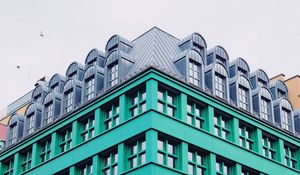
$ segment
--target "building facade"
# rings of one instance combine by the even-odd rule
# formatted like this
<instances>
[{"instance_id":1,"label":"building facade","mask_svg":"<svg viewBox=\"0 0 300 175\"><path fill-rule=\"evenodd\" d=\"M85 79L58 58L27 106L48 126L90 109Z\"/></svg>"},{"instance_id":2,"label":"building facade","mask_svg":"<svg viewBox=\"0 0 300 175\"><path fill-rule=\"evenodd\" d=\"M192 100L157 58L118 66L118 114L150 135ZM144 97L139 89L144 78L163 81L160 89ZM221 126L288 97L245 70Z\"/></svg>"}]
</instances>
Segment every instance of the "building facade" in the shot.
<instances>
[{"instance_id":1,"label":"building facade","mask_svg":"<svg viewBox=\"0 0 300 175\"><path fill-rule=\"evenodd\" d=\"M300 125L298 120L294 120L294 110L288 99L288 91L284 82L278 80L271 85L267 74L261 69L250 72L250 67L244 59L240 58L230 61L227 53L223 47L217 46L208 50L206 42L200 34L194 33L181 40L155 27L130 42L117 34L109 39L104 52L94 49L87 55L84 65L74 62L67 69L65 76L56 74L47 82L40 82L32 92L31 101L23 115L15 114L9 120L5 149L0 154L0 174L9 175L27 174L34 175L139 175L143 174L156 175L258 175L300 175L300 138L297 134Z\"/></svg>"}]
</instances>

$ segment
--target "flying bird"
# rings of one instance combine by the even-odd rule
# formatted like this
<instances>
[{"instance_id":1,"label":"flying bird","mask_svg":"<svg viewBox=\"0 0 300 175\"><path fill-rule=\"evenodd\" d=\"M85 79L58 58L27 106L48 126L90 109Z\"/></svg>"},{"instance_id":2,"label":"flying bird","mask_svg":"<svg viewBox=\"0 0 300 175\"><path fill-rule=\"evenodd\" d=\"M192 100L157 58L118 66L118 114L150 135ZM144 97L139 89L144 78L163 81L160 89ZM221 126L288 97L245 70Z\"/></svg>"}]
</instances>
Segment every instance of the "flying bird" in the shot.
<instances>
[{"instance_id":1,"label":"flying bird","mask_svg":"<svg viewBox=\"0 0 300 175\"><path fill-rule=\"evenodd\" d=\"M40 35L43 39L44 35L42 31L41 32L40 30Z\"/></svg>"},{"instance_id":2,"label":"flying bird","mask_svg":"<svg viewBox=\"0 0 300 175\"><path fill-rule=\"evenodd\" d=\"M16 65L18 66L15 68L20 69L20 65Z\"/></svg>"}]
</instances>

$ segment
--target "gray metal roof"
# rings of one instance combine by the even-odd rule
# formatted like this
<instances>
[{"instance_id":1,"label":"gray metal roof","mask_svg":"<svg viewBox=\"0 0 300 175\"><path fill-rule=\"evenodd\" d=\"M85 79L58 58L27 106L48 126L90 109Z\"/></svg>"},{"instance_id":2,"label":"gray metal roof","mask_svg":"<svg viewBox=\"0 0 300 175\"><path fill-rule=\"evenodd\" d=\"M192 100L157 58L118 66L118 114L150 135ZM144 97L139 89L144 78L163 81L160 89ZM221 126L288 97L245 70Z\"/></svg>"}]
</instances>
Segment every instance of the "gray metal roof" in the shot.
<instances>
[{"instance_id":1,"label":"gray metal roof","mask_svg":"<svg viewBox=\"0 0 300 175\"><path fill-rule=\"evenodd\" d=\"M251 72L250 76L251 78L255 76L260 79L266 81L264 82L269 83L269 78L265 71L261 69L257 69L256 71L252 72Z\"/></svg>"},{"instance_id":2,"label":"gray metal roof","mask_svg":"<svg viewBox=\"0 0 300 175\"><path fill-rule=\"evenodd\" d=\"M280 105L280 106L292 111L293 111L293 107L289 100L286 98L281 98L277 99L273 101L273 105L276 106Z\"/></svg>"},{"instance_id":3,"label":"gray metal roof","mask_svg":"<svg viewBox=\"0 0 300 175\"><path fill-rule=\"evenodd\" d=\"M243 75L240 75L236 76L232 78L229 79L229 85L233 84L237 82L244 87L249 88L247 89L251 89L250 85L250 81Z\"/></svg>"},{"instance_id":4,"label":"gray metal roof","mask_svg":"<svg viewBox=\"0 0 300 175\"><path fill-rule=\"evenodd\" d=\"M282 91L288 93L288 89L286 85L283 81L279 80L275 80L277 81L271 83L270 85L270 89L273 88L277 88Z\"/></svg>"},{"instance_id":5,"label":"gray metal roof","mask_svg":"<svg viewBox=\"0 0 300 175\"><path fill-rule=\"evenodd\" d=\"M272 100L273 100L273 97L269 89L265 87L257 87L257 88L251 91L252 92L252 96L259 94L261 96L267 99Z\"/></svg>"},{"instance_id":6,"label":"gray metal roof","mask_svg":"<svg viewBox=\"0 0 300 175\"><path fill-rule=\"evenodd\" d=\"M44 104L46 104L55 99L55 98L60 99L62 98L62 95L59 93L54 91L50 91L50 92L46 94L44 101Z\"/></svg>"},{"instance_id":7,"label":"gray metal roof","mask_svg":"<svg viewBox=\"0 0 300 175\"><path fill-rule=\"evenodd\" d=\"M77 73L79 72L77 71L82 71L83 73L84 69L84 65L81 64L77 62L72 62L74 63L71 63L67 69L66 73L66 77L71 77L69 76L76 72ZM82 78L83 77L78 77L78 79Z\"/></svg>"},{"instance_id":8,"label":"gray metal roof","mask_svg":"<svg viewBox=\"0 0 300 175\"><path fill-rule=\"evenodd\" d=\"M230 62L230 66L235 65L241 68L242 69L248 71L246 72L250 72L250 68L247 62L242 58L238 58L234 59L234 60Z\"/></svg>"},{"instance_id":9,"label":"gray metal roof","mask_svg":"<svg viewBox=\"0 0 300 175\"><path fill-rule=\"evenodd\" d=\"M24 117L18 114L14 114L10 119L9 121L9 125L10 127L13 123L14 124L19 121L24 121Z\"/></svg>"},{"instance_id":10,"label":"gray metal roof","mask_svg":"<svg viewBox=\"0 0 300 175\"><path fill-rule=\"evenodd\" d=\"M175 62L185 57L187 57L199 63L203 64L204 62L204 60L199 52L193 49L189 50L187 50L180 53L179 56L176 57L178 58L173 61Z\"/></svg>"},{"instance_id":11,"label":"gray metal roof","mask_svg":"<svg viewBox=\"0 0 300 175\"><path fill-rule=\"evenodd\" d=\"M41 111L42 109L42 107L40 103L34 103L34 102L30 104L27 108L25 112L25 116L26 116L32 113L37 109Z\"/></svg>"},{"instance_id":12,"label":"gray metal roof","mask_svg":"<svg viewBox=\"0 0 300 175\"><path fill-rule=\"evenodd\" d=\"M96 62L97 65L103 67L105 66L105 56L104 52L101 51L95 48L91 50L88 54L85 60L85 63L87 66Z\"/></svg>"},{"instance_id":13,"label":"gray metal roof","mask_svg":"<svg viewBox=\"0 0 300 175\"><path fill-rule=\"evenodd\" d=\"M80 86L81 87L82 86L82 82L76 79L73 79L71 78L67 80L65 84L63 92L64 92L64 93L73 88L76 86Z\"/></svg>"},{"instance_id":14,"label":"gray metal roof","mask_svg":"<svg viewBox=\"0 0 300 175\"><path fill-rule=\"evenodd\" d=\"M212 53L214 53L218 56L220 56L220 57L225 59L228 60L229 60L229 57L225 49L221 46L218 45L208 50L208 55Z\"/></svg>"}]
</instances>

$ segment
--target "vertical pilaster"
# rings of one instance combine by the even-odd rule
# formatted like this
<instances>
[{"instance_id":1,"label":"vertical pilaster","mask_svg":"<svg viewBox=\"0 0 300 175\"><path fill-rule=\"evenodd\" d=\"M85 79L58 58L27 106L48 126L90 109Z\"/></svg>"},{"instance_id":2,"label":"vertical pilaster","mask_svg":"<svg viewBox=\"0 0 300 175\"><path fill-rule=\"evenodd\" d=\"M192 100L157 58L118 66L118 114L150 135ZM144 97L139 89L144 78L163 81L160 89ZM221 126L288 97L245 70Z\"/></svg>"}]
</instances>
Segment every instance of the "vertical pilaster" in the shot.
<instances>
[{"instance_id":1,"label":"vertical pilaster","mask_svg":"<svg viewBox=\"0 0 300 175\"><path fill-rule=\"evenodd\" d=\"M101 128L102 130L101 125L102 124L101 117L101 113L100 108L97 108L94 113L95 119L95 125L94 127L95 131L95 135L99 135L101 132Z\"/></svg>"},{"instance_id":2,"label":"vertical pilaster","mask_svg":"<svg viewBox=\"0 0 300 175\"><path fill-rule=\"evenodd\" d=\"M241 164L236 163L234 166L232 171L234 172L231 174L237 175L241 175L242 173L242 168Z\"/></svg>"},{"instance_id":3,"label":"vertical pilaster","mask_svg":"<svg viewBox=\"0 0 300 175\"><path fill-rule=\"evenodd\" d=\"M186 173L188 172L188 143L184 142L181 142L180 147L179 165L181 170Z\"/></svg>"},{"instance_id":4,"label":"vertical pilaster","mask_svg":"<svg viewBox=\"0 0 300 175\"><path fill-rule=\"evenodd\" d=\"M150 130L146 132L146 162L157 162L157 155L158 149L157 145L158 139L158 135L157 131L154 130Z\"/></svg>"},{"instance_id":5,"label":"vertical pilaster","mask_svg":"<svg viewBox=\"0 0 300 175\"><path fill-rule=\"evenodd\" d=\"M157 98L158 86L158 82L156 80L152 79L151 79L146 82L146 109L148 110L152 109L156 110L157 108L157 104L158 100Z\"/></svg>"},{"instance_id":6,"label":"vertical pilaster","mask_svg":"<svg viewBox=\"0 0 300 175\"><path fill-rule=\"evenodd\" d=\"M38 143L34 143L32 147L32 167L36 166L39 162L39 154Z\"/></svg>"},{"instance_id":7,"label":"vertical pilaster","mask_svg":"<svg viewBox=\"0 0 300 175\"><path fill-rule=\"evenodd\" d=\"M0 174L4 174L4 163L2 162L0 162Z\"/></svg>"},{"instance_id":8,"label":"vertical pilaster","mask_svg":"<svg viewBox=\"0 0 300 175\"><path fill-rule=\"evenodd\" d=\"M77 120L73 122L72 125L72 148L74 148L80 141L80 130L79 123Z\"/></svg>"},{"instance_id":9,"label":"vertical pilaster","mask_svg":"<svg viewBox=\"0 0 300 175\"><path fill-rule=\"evenodd\" d=\"M255 151L259 153L260 154L264 153L263 152L262 149L263 151L262 138L262 130L258 128L257 128L254 133L254 141Z\"/></svg>"},{"instance_id":10,"label":"vertical pilaster","mask_svg":"<svg viewBox=\"0 0 300 175\"><path fill-rule=\"evenodd\" d=\"M206 113L205 111L206 115L205 118L207 122L205 123L207 123L206 126L207 131L208 131L212 134L214 134L214 108L212 106L208 105L206 109Z\"/></svg>"},{"instance_id":11,"label":"vertical pilaster","mask_svg":"<svg viewBox=\"0 0 300 175\"><path fill-rule=\"evenodd\" d=\"M239 121L238 119L234 117L232 120L232 140L235 144L239 144Z\"/></svg>"},{"instance_id":12,"label":"vertical pilaster","mask_svg":"<svg viewBox=\"0 0 300 175\"><path fill-rule=\"evenodd\" d=\"M93 175L99 175L100 173L101 166L100 163L100 159L99 155L95 155L94 157L93 155L93 161L92 166L93 164L93 171L92 169Z\"/></svg>"},{"instance_id":13,"label":"vertical pilaster","mask_svg":"<svg viewBox=\"0 0 300 175\"><path fill-rule=\"evenodd\" d=\"M179 109L178 118L185 122L187 121L186 114L187 116L187 95L181 92L179 96Z\"/></svg>"},{"instance_id":14,"label":"vertical pilaster","mask_svg":"<svg viewBox=\"0 0 300 175\"><path fill-rule=\"evenodd\" d=\"M208 156L208 174L211 175L215 175L216 173L216 155L212 153L209 153Z\"/></svg>"},{"instance_id":15,"label":"vertical pilaster","mask_svg":"<svg viewBox=\"0 0 300 175\"><path fill-rule=\"evenodd\" d=\"M120 174L124 171L125 171L127 167L126 166L126 161L127 163L126 156L126 150L125 145L124 143L120 143L118 146L118 173Z\"/></svg>"},{"instance_id":16,"label":"vertical pilaster","mask_svg":"<svg viewBox=\"0 0 300 175\"><path fill-rule=\"evenodd\" d=\"M52 133L51 138L51 156L50 156L51 158L55 157L58 153L58 136L57 132L53 132L55 133Z\"/></svg>"},{"instance_id":17,"label":"vertical pilaster","mask_svg":"<svg viewBox=\"0 0 300 175\"><path fill-rule=\"evenodd\" d=\"M21 162L20 153L16 153L14 156L14 161L13 168L14 172L13 170L13 175L18 175L20 172L20 164Z\"/></svg>"},{"instance_id":18,"label":"vertical pilaster","mask_svg":"<svg viewBox=\"0 0 300 175\"><path fill-rule=\"evenodd\" d=\"M119 111L120 109L119 114L119 119L121 124L123 121L124 121L129 118L127 110L128 109L127 106L126 100L126 96L127 95L123 94L119 97Z\"/></svg>"},{"instance_id":19,"label":"vertical pilaster","mask_svg":"<svg viewBox=\"0 0 300 175\"><path fill-rule=\"evenodd\" d=\"M77 167L74 166L70 167L70 169L69 174L72 175L77 175L76 168Z\"/></svg>"},{"instance_id":20,"label":"vertical pilaster","mask_svg":"<svg viewBox=\"0 0 300 175\"><path fill-rule=\"evenodd\" d=\"M277 160L283 164L285 163L285 157L284 153L285 155L284 150L285 152L284 146L284 142L280 137L277 142L277 146L276 150L277 154Z\"/></svg>"}]
</instances>

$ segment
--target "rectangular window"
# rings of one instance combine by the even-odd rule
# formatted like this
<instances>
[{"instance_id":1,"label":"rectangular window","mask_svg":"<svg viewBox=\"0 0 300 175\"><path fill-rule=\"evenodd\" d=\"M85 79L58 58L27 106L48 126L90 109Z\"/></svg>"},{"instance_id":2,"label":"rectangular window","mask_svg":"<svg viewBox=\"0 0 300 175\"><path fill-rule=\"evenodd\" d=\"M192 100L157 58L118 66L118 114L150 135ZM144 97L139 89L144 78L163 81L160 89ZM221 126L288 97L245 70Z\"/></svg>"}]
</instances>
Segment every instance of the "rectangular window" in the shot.
<instances>
[{"instance_id":1,"label":"rectangular window","mask_svg":"<svg viewBox=\"0 0 300 175\"><path fill-rule=\"evenodd\" d=\"M60 139L59 148L60 146L60 151L61 153L66 151L70 149L71 147L72 149L72 129L70 128L66 130L59 133Z\"/></svg>"},{"instance_id":2,"label":"rectangular window","mask_svg":"<svg viewBox=\"0 0 300 175\"><path fill-rule=\"evenodd\" d=\"M249 169L251 168L242 168L242 174L240 175L259 175L260 173L256 171L252 170Z\"/></svg>"},{"instance_id":3,"label":"rectangular window","mask_svg":"<svg viewBox=\"0 0 300 175\"><path fill-rule=\"evenodd\" d=\"M158 163L164 165L165 165L172 168L177 168L178 152L177 154L176 144L173 142L167 139L165 139L159 138L158 141L158 156L157 154L158 159Z\"/></svg>"},{"instance_id":4,"label":"rectangular window","mask_svg":"<svg viewBox=\"0 0 300 175\"><path fill-rule=\"evenodd\" d=\"M5 175L13 175L14 173L14 159L11 159L5 162L3 162L4 166L4 172L3 170L4 174Z\"/></svg>"},{"instance_id":5,"label":"rectangular window","mask_svg":"<svg viewBox=\"0 0 300 175\"><path fill-rule=\"evenodd\" d=\"M252 129L247 126L240 123L239 130L239 140L240 146L244 147L249 150L253 150L254 146L253 146L254 144L252 131L253 133Z\"/></svg>"},{"instance_id":6,"label":"rectangular window","mask_svg":"<svg viewBox=\"0 0 300 175\"><path fill-rule=\"evenodd\" d=\"M261 97L261 116L262 114L261 118L268 121L271 121L271 110L270 101L267 99L263 97Z\"/></svg>"},{"instance_id":7,"label":"rectangular window","mask_svg":"<svg viewBox=\"0 0 300 175\"><path fill-rule=\"evenodd\" d=\"M9 134L9 141L10 145L16 143L17 141L17 123L13 124L11 127L10 125Z\"/></svg>"},{"instance_id":8,"label":"rectangular window","mask_svg":"<svg viewBox=\"0 0 300 175\"><path fill-rule=\"evenodd\" d=\"M102 169L103 175L117 175L118 173L118 154L116 150L113 151L103 156L102 163L103 161L103 165Z\"/></svg>"},{"instance_id":9,"label":"rectangular window","mask_svg":"<svg viewBox=\"0 0 300 175\"><path fill-rule=\"evenodd\" d=\"M248 100L249 102L248 93L248 89L245 88L241 86L240 85L238 91L239 103L239 107L245 110L248 110L249 108L249 107Z\"/></svg>"},{"instance_id":10,"label":"rectangular window","mask_svg":"<svg viewBox=\"0 0 300 175\"><path fill-rule=\"evenodd\" d=\"M228 162L221 160L217 159L216 164L216 169L217 175L231 175L231 166Z\"/></svg>"},{"instance_id":11,"label":"rectangular window","mask_svg":"<svg viewBox=\"0 0 300 175\"><path fill-rule=\"evenodd\" d=\"M229 118L217 113L215 113L214 120L214 131L215 135L216 135L223 138L223 139L230 140L230 120Z\"/></svg>"},{"instance_id":12,"label":"rectangular window","mask_svg":"<svg viewBox=\"0 0 300 175\"><path fill-rule=\"evenodd\" d=\"M111 104L104 108L105 118L104 123L106 131L107 130L112 128L113 127L118 125L120 121L119 120L119 103L117 99L116 101L115 101Z\"/></svg>"},{"instance_id":13,"label":"rectangular window","mask_svg":"<svg viewBox=\"0 0 300 175\"><path fill-rule=\"evenodd\" d=\"M196 128L204 129L204 124L205 120L203 116L203 106L200 105L200 104L193 102L195 101L188 100L187 105L187 123L191 125L198 127Z\"/></svg>"},{"instance_id":14,"label":"rectangular window","mask_svg":"<svg viewBox=\"0 0 300 175\"><path fill-rule=\"evenodd\" d=\"M288 110L284 108L282 108L282 125L283 129L290 131L292 131L292 127L291 116L291 112Z\"/></svg>"},{"instance_id":15,"label":"rectangular window","mask_svg":"<svg viewBox=\"0 0 300 175\"><path fill-rule=\"evenodd\" d=\"M188 174L191 175L204 175L206 172L207 167L205 163L206 162L205 157L203 153L198 151L194 149L189 149L188 154Z\"/></svg>"},{"instance_id":16,"label":"rectangular window","mask_svg":"<svg viewBox=\"0 0 300 175\"><path fill-rule=\"evenodd\" d=\"M51 102L47 104L46 103L45 110L45 124L48 124L53 121L53 103Z\"/></svg>"},{"instance_id":17,"label":"rectangular window","mask_svg":"<svg viewBox=\"0 0 300 175\"><path fill-rule=\"evenodd\" d=\"M40 163L42 163L50 159L51 149L51 139L48 139L40 143Z\"/></svg>"},{"instance_id":18,"label":"rectangular window","mask_svg":"<svg viewBox=\"0 0 300 175\"><path fill-rule=\"evenodd\" d=\"M215 73L215 95L221 98L225 98L225 77L217 73Z\"/></svg>"},{"instance_id":19,"label":"rectangular window","mask_svg":"<svg viewBox=\"0 0 300 175\"><path fill-rule=\"evenodd\" d=\"M129 158L128 156L129 166L130 168L134 168L138 166L146 163L146 143L145 139L141 139L141 140L136 141L130 144L129 143L128 149L129 147Z\"/></svg>"},{"instance_id":20,"label":"rectangular window","mask_svg":"<svg viewBox=\"0 0 300 175\"><path fill-rule=\"evenodd\" d=\"M21 171L24 172L30 169L31 168L32 156L32 152L33 151L29 150L23 153L21 153Z\"/></svg>"},{"instance_id":21,"label":"rectangular window","mask_svg":"<svg viewBox=\"0 0 300 175\"><path fill-rule=\"evenodd\" d=\"M93 138L94 136L94 127L95 123L94 116L91 116L87 118L82 121L81 122L81 136L82 142L87 141L89 139Z\"/></svg>"},{"instance_id":22,"label":"rectangular window","mask_svg":"<svg viewBox=\"0 0 300 175\"><path fill-rule=\"evenodd\" d=\"M298 160L297 162L296 154L297 150L298 149L293 148L289 146L285 145L284 148L285 161L285 165L286 165L292 168L296 168Z\"/></svg>"},{"instance_id":23,"label":"rectangular window","mask_svg":"<svg viewBox=\"0 0 300 175\"><path fill-rule=\"evenodd\" d=\"M28 135L34 132L34 113L31 113L31 114L27 116L27 121L26 119L27 123L27 129L26 127L27 131L26 129L27 132L26 132Z\"/></svg>"},{"instance_id":24,"label":"rectangular window","mask_svg":"<svg viewBox=\"0 0 300 175\"><path fill-rule=\"evenodd\" d=\"M86 99L89 100L93 98L95 94L94 95L95 89L95 79L96 78L93 77L89 78L86 82Z\"/></svg>"},{"instance_id":25,"label":"rectangular window","mask_svg":"<svg viewBox=\"0 0 300 175\"><path fill-rule=\"evenodd\" d=\"M264 135L262 139L263 151L263 155L266 157L274 160L276 155L275 141L276 140L269 137L265 136Z\"/></svg>"},{"instance_id":26,"label":"rectangular window","mask_svg":"<svg viewBox=\"0 0 300 175\"><path fill-rule=\"evenodd\" d=\"M73 106L73 97L74 93L73 95L73 90L70 90L66 92L65 97L66 97L65 102L65 110L66 112L70 112L72 110Z\"/></svg>"},{"instance_id":27,"label":"rectangular window","mask_svg":"<svg viewBox=\"0 0 300 175\"><path fill-rule=\"evenodd\" d=\"M109 71L109 83L110 87L112 87L118 84L118 71L119 73L118 68L118 62L113 63L111 66L110 64Z\"/></svg>"},{"instance_id":28,"label":"rectangular window","mask_svg":"<svg viewBox=\"0 0 300 175\"><path fill-rule=\"evenodd\" d=\"M170 116L175 117L176 115L176 108L177 110L176 103L176 95L173 93L165 89L159 88L158 93L158 111L162 112Z\"/></svg>"},{"instance_id":29,"label":"rectangular window","mask_svg":"<svg viewBox=\"0 0 300 175\"><path fill-rule=\"evenodd\" d=\"M130 94L131 100L130 99L131 104L130 108L128 109L130 109L130 113L131 117L134 117L139 114L145 111L146 111L146 92L144 88L142 89L141 89L135 92L134 94Z\"/></svg>"},{"instance_id":30,"label":"rectangular window","mask_svg":"<svg viewBox=\"0 0 300 175\"><path fill-rule=\"evenodd\" d=\"M77 166L79 171L79 175L92 175L92 170L93 168L92 161L85 163L81 165Z\"/></svg>"},{"instance_id":31,"label":"rectangular window","mask_svg":"<svg viewBox=\"0 0 300 175\"><path fill-rule=\"evenodd\" d=\"M197 86L199 86L201 82L201 68L200 64L192 60L190 60L189 63L189 82L194 85Z\"/></svg>"}]
</instances>

